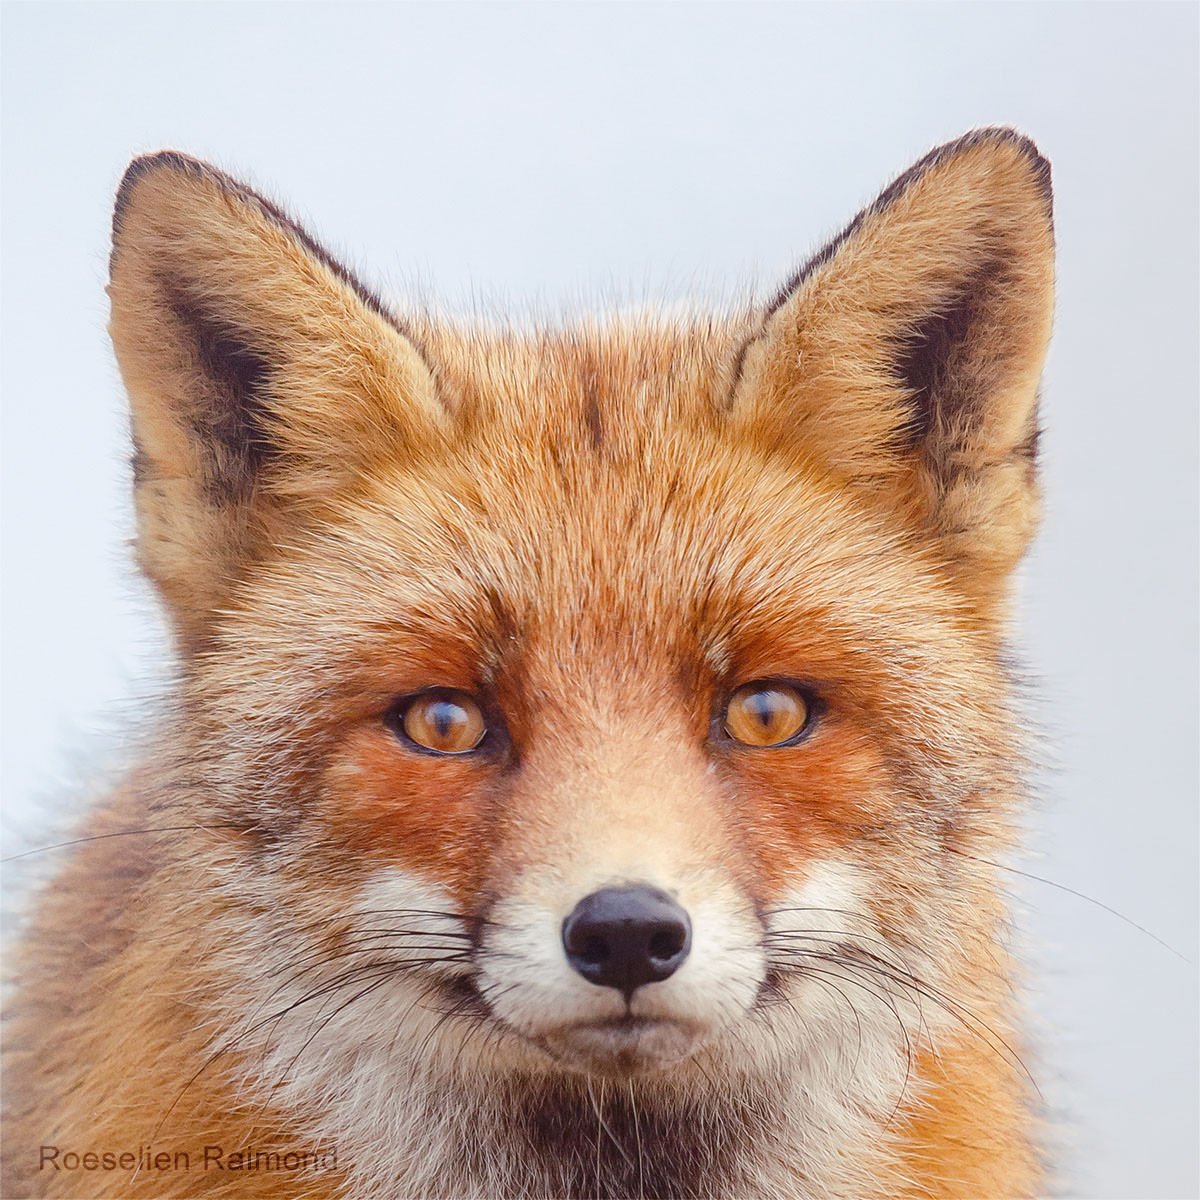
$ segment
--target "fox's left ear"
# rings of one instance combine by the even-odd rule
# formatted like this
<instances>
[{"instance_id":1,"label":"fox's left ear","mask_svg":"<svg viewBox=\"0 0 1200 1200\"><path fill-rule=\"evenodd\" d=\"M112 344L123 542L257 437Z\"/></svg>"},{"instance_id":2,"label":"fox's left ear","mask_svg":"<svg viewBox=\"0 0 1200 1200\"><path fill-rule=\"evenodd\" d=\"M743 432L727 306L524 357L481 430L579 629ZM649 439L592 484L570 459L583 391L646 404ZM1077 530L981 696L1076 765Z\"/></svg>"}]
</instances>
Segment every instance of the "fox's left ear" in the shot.
<instances>
[{"instance_id":1,"label":"fox's left ear","mask_svg":"<svg viewBox=\"0 0 1200 1200\"><path fill-rule=\"evenodd\" d=\"M1030 140L1010 130L990 129L972 133L929 154L896 181L790 281L767 310L760 330L745 348L732 413L764 448L809 461L901 513L922 536L933 537L964 593L985 610L995 607L1036 525L1038 504L1035 471L1037 390L1051 327L1053 303L1053 229L1049 165Z\"/></svg>"}]
</instances>

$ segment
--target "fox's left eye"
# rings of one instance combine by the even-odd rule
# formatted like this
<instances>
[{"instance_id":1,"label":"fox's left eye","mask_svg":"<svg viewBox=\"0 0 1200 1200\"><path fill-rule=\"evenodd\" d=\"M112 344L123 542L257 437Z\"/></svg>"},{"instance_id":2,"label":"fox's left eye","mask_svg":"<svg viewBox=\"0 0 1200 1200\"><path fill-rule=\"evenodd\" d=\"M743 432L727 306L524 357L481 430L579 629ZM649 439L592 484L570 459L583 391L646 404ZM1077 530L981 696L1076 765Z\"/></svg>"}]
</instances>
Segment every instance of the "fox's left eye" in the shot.
<instances>
[{"instance_id":1,"label":"fox's left eye","mask_svg":"<svg viewBox=\"0 0 1200 1200\"><path fill-rule=\"evenodd\" d=\"M724 717L725 732L738 743L755 748L767 748L788 744L799 738L810 726L812 717L812 703L798 687L782 682L757 681L740 686L729 698Z\"/></svg>"},{"instance_id":2,"label":"fox's left eye","mask_svg":"<svg viewBox=\"0 0 1200 1200\"><path fill-rule=\"evenodd\" d=\"M421 693L402 702L391 714L391 724L403 738L421 749L442 755L459 755L475 750L482 742L487 732L486 722L478 703L467 693L451 689L437 689Z\"/></svg>"}]
</instances>

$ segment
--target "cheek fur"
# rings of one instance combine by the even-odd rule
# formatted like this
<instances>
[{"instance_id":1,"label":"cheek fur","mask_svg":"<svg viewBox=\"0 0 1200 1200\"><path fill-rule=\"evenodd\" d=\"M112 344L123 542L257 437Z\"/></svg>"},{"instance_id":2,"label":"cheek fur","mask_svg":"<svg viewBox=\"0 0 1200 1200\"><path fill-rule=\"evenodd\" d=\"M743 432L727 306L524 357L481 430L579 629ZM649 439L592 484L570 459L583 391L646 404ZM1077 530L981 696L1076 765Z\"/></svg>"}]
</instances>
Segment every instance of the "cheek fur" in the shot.
<instances>
[{"instance_id":1,"label":"cheek fur","mask_svg":"<svg viewBox=\"0 0 1200 1200\"><path fill-rule=\"evenodd\" d=\"M895 799L883 755L875 741L860 731L842 725L817 729L811 738L792 748L731 751L726 765L734 774L741 815L758 872L761 898L769 904L794 881L807 863L819 858L836 857L863 837L888 825L896 818Z\"/></svg>"},{"instance_id":2,"label":"cheek fur","mask_svg":"<svg viewBox=\"0 0 1200 1200\"><path fill-rule=\"evenodd\" d=\"M398 866L417 877L429 879L447 890L465 908L477 893L487 865L487 840L494 764L476 757L436 757L406 750L386 728L358 728L346 740L326 772L322 791L325 822L335 843L349 853L366 856L374 862Z\"/></svg>"}]
</instances>

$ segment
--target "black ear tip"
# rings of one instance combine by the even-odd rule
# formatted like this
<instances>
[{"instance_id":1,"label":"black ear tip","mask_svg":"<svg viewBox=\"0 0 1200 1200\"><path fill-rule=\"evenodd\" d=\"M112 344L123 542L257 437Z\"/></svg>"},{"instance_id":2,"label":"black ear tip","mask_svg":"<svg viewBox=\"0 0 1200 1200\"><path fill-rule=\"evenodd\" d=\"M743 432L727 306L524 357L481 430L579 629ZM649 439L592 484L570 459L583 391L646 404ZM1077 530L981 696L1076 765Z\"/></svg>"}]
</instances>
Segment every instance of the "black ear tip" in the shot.
<instances>
[{"instance_id":1,"label":"black ear tip","mask_svg":"<svg viewBox=\"0 0 1200 1200\"><path fill-rule=\"evenodd\" d=\"M168 172L197 179L222 179L221 173L204 161L179 151L167 149L139 156L129 163L120 181L115 198L113 220L113 237L115 241L120 232L138 186L146 179L157 174Z\"/></svg>"},{"instance_id":2,"label":"black ear tip","mask_svg":"<svg viewBox=\"0 0 1200 1200\"><path fill-rule=\"evenodd\" d=\"M1026 159L1035 182L1047 203L1052 201L1052 182L1050 162L1032 138L1020 130L1009 126L984 126L970 131L959 138L936 148L922 161L935 162L948 158L977 146L987 145L1008 147L1017 151Z\"/></svg>"},{"instance_id":3,"label":"black ear tip","mask_svg":"<svg viewBox=\"0 0 1200 1200\"><path fill-rule=\"evenodd\" d=\"M137 156L131 160L126 170L122 184L158 170L166 169L197 174L213 171L211 165L196 157L175 149L163 149Z\"/></svg>"},{"instance_id":4,"label":"black ear tip","mask_svg":"<svg viewBox=\"0 0 1200 1200\"><path fill-rule=\"evenodd\" d=\"M112 253L110 257L110 270L120 250L122 236L130 222L137 192L143 183L155 177L164 178L173 177L173 181L180 186L197 185L215 195L220 194L237 199L253 208L257 208L281 224L291 224L275 207L245 185L206 161L177 150L165 149L134 158L125 169L116 193L112 222Z\"/></svg>"},{"instance_id":5,"label":"black ear tip","mask_svg":"<svg viewBox=\"0 0 1200 1200\"><path fill-rule=\"evenodd\" d=\"M866 219L884 212L895 200L931 171L979 147L1006 148L1017 151L1024 159L1043 203L1046 220L1053 228L1053 201L1050 163L1030 137L1017 129L1005 126L986 126L971 130L955 139L935 147L898 176L835 237L810 258L783 286L765 306L764 320L774 314L816 270L826 263L860 227Z\"/></svg>"},{"instance_id":6,"label":"black ear tip","mask_svg":"<svg viewBox=\"0 0 1200 1200\"><path fill-rule=\"evenodd\" d=\"M159 151L135 157L126 168L117 190L117 208L122 207L138 184L147 177L165 171L189 175L195 178L211 177L219 173L206 162L180 151L165 149Z\"/></svg>"},{"instance_id":7,"label":"black ear tip","mask_svg":"<svg viewBox=\"0 0 1200 1200\"><path fill-rule=\"evenodd\" d=\"M398 329L396 320L382 300L349 270L335 259L296 221L277 205L252 188L206 161L177 150L166 149L135 157L127 167L118 186L113 212L110 275L114 274L121 251L122 236L128 226L136 192L142 183L153 176L168 175L199 185L212 196L221 196L282 231L356 293L359 299L389 324Z\"/></svg>"}]
</instances>

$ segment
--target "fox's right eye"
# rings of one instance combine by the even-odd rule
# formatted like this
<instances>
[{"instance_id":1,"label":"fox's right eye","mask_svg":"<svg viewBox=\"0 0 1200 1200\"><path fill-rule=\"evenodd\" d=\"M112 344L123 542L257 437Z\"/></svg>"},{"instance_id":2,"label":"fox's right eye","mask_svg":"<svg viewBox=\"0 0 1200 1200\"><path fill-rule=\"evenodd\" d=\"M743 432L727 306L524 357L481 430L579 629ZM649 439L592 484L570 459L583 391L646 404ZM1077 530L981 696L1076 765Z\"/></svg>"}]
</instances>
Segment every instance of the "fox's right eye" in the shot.
<instances>
[{"instance_id":1,"label":"fox's right eye","mask_svg":"<svg viewBox=\"0 0 1200 1200\"><path fill-rule=\"evenodd\" d=\"M403 700L389 715L389 723L401 739L426 752L444 755L459 755L469 753L479 747L487 732L487 725L479 704L467 693L451 689L433 689Z\"/></svg>"}]
</instances>

